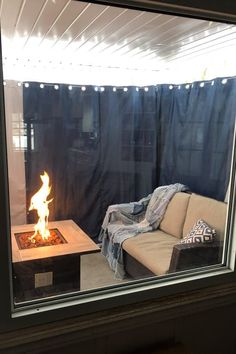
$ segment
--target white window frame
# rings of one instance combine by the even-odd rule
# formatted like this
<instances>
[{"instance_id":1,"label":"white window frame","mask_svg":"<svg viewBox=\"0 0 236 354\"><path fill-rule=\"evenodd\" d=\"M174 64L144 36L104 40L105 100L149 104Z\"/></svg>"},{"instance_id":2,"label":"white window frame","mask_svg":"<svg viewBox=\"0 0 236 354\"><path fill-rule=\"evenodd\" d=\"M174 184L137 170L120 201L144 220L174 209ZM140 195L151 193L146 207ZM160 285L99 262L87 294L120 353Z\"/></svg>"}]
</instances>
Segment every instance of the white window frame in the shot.
<instances>
[{"instance_id":1,"label":"white window frame","mask_svg":"<svg viewBox=\"0 0 236 354\"><path fill-rule=\"evenodd\" d=\"M12 302L13 296L11 277L11 255L9 201L5 121L3 84L0 88L0 107L1 111L0 128L0 222L0 280L1 284L0 299L0 333L29 326L72 317L112 308L153 299L186 291L186 292L212 285L225 284L236 281L235 261L236 241L236 185L235 180L236 160L235 147L233 152L228 213L230 217L226 227L227 233L231 236L225 241L223 262L223 266L211 266L152 279L146 279L142 281L135 281L126 285L91 291L86 294L76 294L70 297L58 296L50 300L42 300L39 305L33 303L15 310ZM224 4L213 4L210 0L204 2L205 9L194 8L194 4L199 2L197 0L187 1L181 1L182 5L176 5L174 0L164 1L135 0L131 1L123 1L115 0L105 1L91 1L98 3L122 6L145 10L157 11L177 15L183 15L236 24L236 12L224 11ZM2 66L2 59L0 56L0 75L3 83ZM206 10L209 5L211 10Z\"/></svg>"}]
</instances>

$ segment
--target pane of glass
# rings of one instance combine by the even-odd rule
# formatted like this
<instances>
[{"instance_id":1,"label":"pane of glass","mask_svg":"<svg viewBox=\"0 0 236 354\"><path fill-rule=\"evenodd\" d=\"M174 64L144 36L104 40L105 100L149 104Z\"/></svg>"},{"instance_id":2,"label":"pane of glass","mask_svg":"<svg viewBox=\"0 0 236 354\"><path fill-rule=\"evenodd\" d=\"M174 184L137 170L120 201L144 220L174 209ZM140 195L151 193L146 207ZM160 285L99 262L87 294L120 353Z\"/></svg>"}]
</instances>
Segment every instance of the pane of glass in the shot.
<instances>
[{"instance_id":1,"label":"pane of glass","mask_svg":"<svg viewBox=\"0 0 236 354\"><path fill-rule=\"evenodd\" d=\"M16 151L17 150L20 148L20 144L19 137L17 136L13 136L13 147Z\"/></svg>"},{"instance_id":2,"label":"pane of glass","mask_svg":"<svg viewBox=\"0 0 236 354\"><path fill-rule=\"evenodd\" d=\"M42 19L47 18L47 5L41 15L41 25L27 20L25 13L16 8L15 14L21 14L18 20L4 9L2 19L2 30L10 196L12 261L14 301L15 305L56 295L63 295L111 286L123 286L136 280L172 274L187 269L194 270L209 265L221 265L225 228L230 170L236 109L236 53L235 26L189 18L124 9L110 6L71 1L68 5L68 16L61 21L61 4L55 1L55 15L50 24ZM40 15L35 9L32 16Z\"/></svg>"},{"instance_id":3,"label":"pane of glass","mask_svg":"<svg viewBox=\"0 0 236 354\"><path fill-rule=\"evenodd\" d=\"M12 123L13 128L19 129L19 124L14 122L13 121L13 125Z\"/></svg>"}]
</instances>

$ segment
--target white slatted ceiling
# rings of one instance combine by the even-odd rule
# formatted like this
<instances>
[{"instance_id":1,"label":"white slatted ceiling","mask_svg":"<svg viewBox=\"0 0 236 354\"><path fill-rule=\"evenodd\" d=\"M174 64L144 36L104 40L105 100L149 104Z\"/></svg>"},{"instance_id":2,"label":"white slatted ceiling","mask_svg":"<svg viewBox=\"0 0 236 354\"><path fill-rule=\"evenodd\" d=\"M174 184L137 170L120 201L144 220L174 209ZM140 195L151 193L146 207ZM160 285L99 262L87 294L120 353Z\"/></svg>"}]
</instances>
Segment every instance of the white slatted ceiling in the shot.
<instances>
[{"instance_id":1,"label":"white slatted ceiling","mask_svg":"<svg viewBox=\"0 0 236 354\"><path fill-rule=\"evenodd\" d=\"M10 36L14 34L15 29L15 25L17 22L18 14L20 13L21 7L23 4L22 0L9 1L5 1L1 0L1 27L5 34Z\"/></svg>"},{"instance_id":2,"label":"white slatted ceiling","mask_svg":"<svg viewBox=\"0 0 236 354\"><path fill-rule=\"evenodd\" d=\"M78 46L77 46L76 50L83 49L89 50L94 49L102 45L106 44L106 46L111 46L117 43L118 39L121 37L118 35L109 42L109 37L113 36L123 29L129 24L136 20L136 18L142 15L143 13L139 14L135 13L131 13L127 10L119 9L120 12L112 19L106 22L106 24L103 23L103 26L99 28L95 31L93 36L89 38L86 38L86 34L84 34L85 42ZM128 32L126 36L129 36Z\"/></svg>"},{"instance_id":3,"label":"white slatted ceiling","mask_svg":"<svg viewBox=\"0 0 236 354\"><path fill-rule=\"evenodd\" d=\"M22 2L22 9L21 14L19 11L17 19L15 21L15 31L17 31L22 37L27 32L31 32L34 27L35 22L38 17L38 15L43 7L45 0L34 0L30 1L26 1ZM5 29L4 23L3 25L3 29ZM5 3L4 1L4 5L5 7Z\"/></svg>"},{"instance_id":4,"label":"white slatted ceiling","mask_svg":"<svg viewBox=\"0 0 236 354\"><path fill-rule=\"evenodd\" d=\"M71 57L72 61L79 62L86 65L96 65L96 61L102 61L105 57L104 65L108 65L109 58L116 66L121 57L120 65L124 65L127 58L132 59L137 68L140 62L144 60L146 64L148 59L153 70L159 70L160 61L167 63L171 63L182 58L192 57L202 52L208 52L216 48L232 45L236 43L236 30L232 25L215 23L206 21L127 9L118 8L104 5L68 0L1 0L1 22L3 41L4 56L8 57L10 49L15 49L15 55L19 58L25 53L37 53L46 52L49 59ZM4 38L8 39L7 43L4 47ZM9 42L10 38L16 41ZM132 62L128 66L132 66Z\"/></svg>"}]
</instances>

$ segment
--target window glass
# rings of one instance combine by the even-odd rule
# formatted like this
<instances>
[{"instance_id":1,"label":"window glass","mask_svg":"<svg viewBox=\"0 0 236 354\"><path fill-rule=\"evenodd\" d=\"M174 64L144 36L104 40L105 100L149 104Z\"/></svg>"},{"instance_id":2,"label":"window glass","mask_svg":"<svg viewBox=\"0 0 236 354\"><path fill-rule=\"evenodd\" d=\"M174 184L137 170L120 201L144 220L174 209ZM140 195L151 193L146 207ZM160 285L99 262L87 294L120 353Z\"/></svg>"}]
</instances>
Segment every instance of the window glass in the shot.
<instances>
[{"instance_id":1,"label":"window glass","mask_svg":"<svg viewBox=\"0 0 236 354\"><path fill-rule=\"evenodd\" d=\"M49 297L131 284L136 280L164 276L187 270L193 270L212 265L221 266L224 242L236 107L235 26L216 22L154 13L76 1L56 3L48 2L42 10L35 8L29 22L28 6L12 12L5 2L2 20L2 44L10 199L13 301L15 306L45 299Z\"/></svg>"}]
</instances>

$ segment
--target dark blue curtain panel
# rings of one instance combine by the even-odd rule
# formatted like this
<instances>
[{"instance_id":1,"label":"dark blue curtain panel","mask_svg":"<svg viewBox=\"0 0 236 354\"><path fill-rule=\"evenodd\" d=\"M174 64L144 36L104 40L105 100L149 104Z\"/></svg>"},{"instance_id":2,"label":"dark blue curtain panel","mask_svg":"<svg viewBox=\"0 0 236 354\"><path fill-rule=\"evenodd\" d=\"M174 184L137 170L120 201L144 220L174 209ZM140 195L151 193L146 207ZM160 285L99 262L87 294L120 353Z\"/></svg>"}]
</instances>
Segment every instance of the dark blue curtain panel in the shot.
<instances>
[{"instance_id":1,"label":"dark blue curtain panel","mask_svg":"<svg viewBox=\"0 0 236 354\"><path fill-rule=\"evenodd\" d=\"M157 94L157 115L159 124L158 155L158 169L159 177L158 182L160 185L178 182L188 185L193 192L220 200L224 200L229 180L232 145L236 112L236 78L230 79L217 79L207 82L195 82L190 85L181 85L171 89L169 85L162 85L158 87Z\"/></svg>"},{"instance_id":2,"label":"dark blue curtain panel","mask_svg":"<svg viewBox=\"0 0 236 354\"><path fill-rule=\"evenodd\" d=\"M107 207L112 204L135 201L151 193L156 186L179 182L186 184L193 192L223 200L228 185L236 109L236 78L228 78L223 84L221 79L216 79L209 82L195 82L190 85L158 85L145 88L127 87L108 87L102 88L90 86L85 87L61 85L56 90L53 84L46 84L41 88L40 83L30 82L28 87L23 89L24 120L27 132L27 148L25 155L26 191L28 206L31 197L40 187L40 176L46 170L51 178L53 202L51 206L50 220L72 219L82 227L93 239L97 238ZM36 222L31 212L28 216L28 222Z\"/></svg>"}]
</instances>

